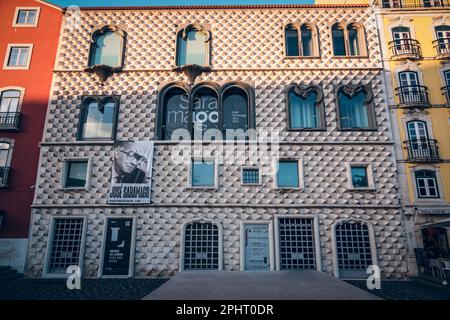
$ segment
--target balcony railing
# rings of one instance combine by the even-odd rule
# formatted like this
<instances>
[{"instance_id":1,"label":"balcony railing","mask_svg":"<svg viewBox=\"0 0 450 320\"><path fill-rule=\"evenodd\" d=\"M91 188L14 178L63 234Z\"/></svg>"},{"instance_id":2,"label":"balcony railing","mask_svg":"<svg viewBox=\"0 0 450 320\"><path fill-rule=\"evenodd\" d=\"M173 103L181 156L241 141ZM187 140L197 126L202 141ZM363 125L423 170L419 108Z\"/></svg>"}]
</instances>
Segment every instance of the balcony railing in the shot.
<instances>
[{"instance_id":1,"label":"balcony railing","mask_svg":"<svg viewBox=\"0 0 450 320\"><path fill-rule=\"evenodd\" d=\"M444 59L450 59L450 38L441 38L437 40L435 40L433 41L433 45L439 58Z\"/></svg>"},{"instance_id":2,"label":"balcony railing","mask_svg":"<svg viewBox=\"0 0 450 320\"><path fill-rule=\"evenodd\" d=\"M446 86L441 88L442 92L442 93L446 98L447 105L449 105L450 103L450 86Z\"/></svg>"},{"instance_id":3,"label":"balcony railing","mask_svg":"<svg viewBox=\"0 0 450 320\"><path fill-rule=\"evenodd\" d=\"M382 7L385 8L421 8L428 7L426 8L433 7L449 7L450 5L450 0L382 0Z\"/></svg>"},{"instance_id":4,"label":"balcony railing","mask_svg":"<svg viewBox=\"0 0 450 320\"><path fill-rule=\"evenodd\" d=\"M389 47L393 59L414 59L412 60L420 59L421 55L421 49L419 41L412 39L397 39L388 43Z\"/></svg>"},{"instance_id":5,"label":"balcony railing","mask_svg":"<svg viewBox=\"0 0 450 320\"><path fill-rule=\"evenodd\" d=\"M414 86L404 86L396 88L396 93L399 98L399 107L406 108L424 108L429 107L430 103L429 102L427 87L425 86L416 85Z\"/></svg>"},{"instance_id":6,"label":"balcony railing","mask_svg":"<svg viewBox=\"0 0 450 320\"><path fill-rule=\"evenodd\" d=\"M0 167L0 187L3 187L7 185L9 170L11 169L8 167Z\"/></svg>"},{"instance_id":7,"label":"balcony railing","mask_svg":"<svg viewBox=\"0 0 450 320\"><path fill-rule=\"evenodd\" d=\"M0 112L0 130L14 130L18 131L20 127L21 113L17 112L11 112L3 113L5 112Z\"/></svg>"},{"instance_id":8,"label":"balcony railing","mask_svg":"<svg viewBox=\"0 0 450 320\"><path fill-rule=\"evenodd\" d=\"M426 163L435 162L440 162L437 144L436 140L432 139L415 139L409 140L404 142L406 146L408 153L408 157L407 161L412 162L428 162Z\"/></svg>"}]
</instances>

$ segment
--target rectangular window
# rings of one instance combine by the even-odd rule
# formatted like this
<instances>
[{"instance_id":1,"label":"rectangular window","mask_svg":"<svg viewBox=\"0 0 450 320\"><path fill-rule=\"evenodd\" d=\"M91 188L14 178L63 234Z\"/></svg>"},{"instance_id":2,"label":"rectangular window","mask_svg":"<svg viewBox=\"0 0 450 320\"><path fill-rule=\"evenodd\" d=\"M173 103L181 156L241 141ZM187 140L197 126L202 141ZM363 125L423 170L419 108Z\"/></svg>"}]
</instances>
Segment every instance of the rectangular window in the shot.
<instances>
[{"instance_id":1,"label":"rectangular window","mask_svg":"<svg viewBox=\"0 0 450 320\"><path fill-rule=\"evenodd\" d=\"M117 118L119 99L118 97L99 97L84 97L81 110L80 122L78 136L79 140L115 140Z\"/></svg>"},{"instance_id":2,"label":"rectangular window","mask_svg":"<svg viewBox=\"0 0 450 320\"><path fill-rule=\"evenodd\" d=\"M192 187L215 187L215 166L214 161L201 161L193 160L192 165Z\"/></svg>"},{"instance_id":3,"label":"rectangular window","mask_svg":"<svg viewBox=\"0 0 450 320\"><path fill-rule=\"evenodd\" d=\"M11 47L7 66L18 66L25 67L27 64L28 59L29 49L28 47Z\"/></svg>"},{"instance_id":4,"label":"rectangular window","mask_svg":"<svg viewBox=\"0 0 450 320\"><path fill-rule=\"evenodd\" d=\"M420 170L415 173L417 190L418 196L420 198L439 198L439 194L437 181L435 172L430 170Z\"/></svg>"},{"instance_id":5,"label":"rectangular window","mask_svg":"<svg viewBox=\"0 0 450 320\"><path fill-rule=\"evenodd\" d=\"M242 184L247 185L256 185L260 184L260 175L259 168L243 168L242 171Z\"/></svg>"},{"instance_id":6,"label":"rectangular window","mask_svg":"<svg viewBox=\"0 0 450 320\"><path fill-rule=\"evenodd\" d=\"M68 219L54 219L53 224L53 229L49 255L47 273L65 274L68 267L72 265L80 266L80 261L82 246L84 219L82 218L72 218Z\"/></svg>"},{"instance_id":7,"label":"rectangular window","mask_svg":"<svg viewBox=\"0 0 450 320\"><path fill-rule=\"evenodd\" d=\"M64 186L66 188L82 188L86 187L88 167L88 160L82 161L70 161L66 162L66 174Z\"/></svg>"},{"instance_id":8,"label":"rectangular window","mask_svg":"<svg viewBox=\"0 0 450 320\"><path fill-rule=\"evenodd\" d=\"M367 170L367 167L363 166L352 166L351 169L352 184L353 188L368 188L369 186Z\"/></svg>"},{"instance_id":9,"label":"rectangular window","mask_svg":"<svg viewBox=\"0 0 450 320\"><path fill-rule=\"evenodd\" d=\"M299 170L298 161L294 160L280 160L278 164L277 179L277 188L299 188L300 184L299 183Z\"/></svg>"},{"instance_id":10,"label":"rectangular window","mask_svg":"<svg viewBox=\"0 0 450 320\"><path fill-rule=\"evenodd\" d=\"M17 17L16 24L20 24L33 25L36 23L37 10L19 10L18 13Z\"/></svg>"}]
</instances>

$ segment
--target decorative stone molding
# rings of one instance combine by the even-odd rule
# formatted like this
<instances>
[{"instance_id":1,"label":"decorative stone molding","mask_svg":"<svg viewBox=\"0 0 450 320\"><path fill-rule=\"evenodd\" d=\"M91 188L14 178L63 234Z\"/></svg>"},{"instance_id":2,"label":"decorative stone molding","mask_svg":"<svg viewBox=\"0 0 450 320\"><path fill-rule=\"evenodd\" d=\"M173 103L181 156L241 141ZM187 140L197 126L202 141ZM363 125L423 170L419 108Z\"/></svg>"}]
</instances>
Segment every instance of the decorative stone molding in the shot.
<instances>
[{"instance_id":1,"label":"decorative stone molding","mask_svg":"<svg viewBox=\"0 0 450 320\"><path fill-rule=\"evenodd\" d=\"M181 31L181 37L184 39L186 39L187 35L190 30L196 30L202 32L206 34L206 37L205 42L206 42L210 41L211 37L211 31L208 30L205 26L200 24L195 23L193 24L189 24L183 27L178 33Z\"/></svg>"},{"instance_id":2,"label":"decorative stone molding","mask_svg":"<svg viewBox=\"0 0 450 320\"><path fill-rule=\"evenodd\" d=\"M105 84L103 83L111 76L115 73L120 73L124 70L123 69L122 67L113 67L105 65L95 65L86 68L83 70L89 73L92 73L98 76L101 84Z\"/></svg>"},{"instance_id":3,"label":"decorative stone molding","mask_svg":"<svg viewBox=\"0 0 450 320\"><path fill-rule=\"evenodd\" d=\"M368 85L352 85L348 84L350 85L345 85L340 87L339 90L341 90L347 95L352 98L358 94L363 90L366 94L366 98L365 103L370 103L373 99L373 95L372 91Z\"/></svg>"},{"instance_id":4,"label":"decorative stone molding","mask_svg":"<svg viewBox=\"0 0 450 320\"><path fill-rule=\"evenodd\" d=\"M194 84L197 77L204 73L208 73L211 72L211 67L207 67L194 64L187 64L189 65L178 66L172 69L176 72L179 73L183 73L187 76L190 83Z\"/></svg>"}]
</instances>

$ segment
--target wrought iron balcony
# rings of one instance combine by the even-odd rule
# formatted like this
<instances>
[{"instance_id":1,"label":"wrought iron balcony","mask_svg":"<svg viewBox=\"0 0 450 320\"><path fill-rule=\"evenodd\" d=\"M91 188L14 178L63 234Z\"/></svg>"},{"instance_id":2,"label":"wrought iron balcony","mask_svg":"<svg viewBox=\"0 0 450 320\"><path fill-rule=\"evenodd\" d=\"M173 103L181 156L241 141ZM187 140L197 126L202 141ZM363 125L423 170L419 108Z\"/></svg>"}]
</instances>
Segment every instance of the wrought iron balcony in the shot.
<instances>
[{"instance_id":1,"label":"wrought iron balcony","mask_svg":"<svg viewBox=\"0 0 450 320\"><path fill-rule=\"evenodd\" d=\"M18 131L20 127L21 113L17 112L6 112L8 113L1 112L0 115L0 130L9 130Z\"/></svg>"},{"instance_id":2,"label":"wrought iron balcony","mask_svg":"<svg viewBox=\"0 0 450 320\"><path fill-rule=\"evenodd\" d=\"M398 39L389 42L388 45L391 52L392 59L399 60L403 59L407 59L416 60L421 58L421 49L419 41L412 39Z\"/></svg>"},{"instance_id":3,"label":"wrought iron balcony","mask_svg":"<svg viewBox=\"0 0 450 320\"><path fill-rule=\"evenodd\" d=\"M385 8L422 8L427 7L425 8L436 7L449 7L450 5L450 0L382 0L382 7Z\"/></svg>"},{"instance_id":4,"label":"wrought iron balcony","mask_svg":"<svg viewBox=\"0 0 450 320\"><path fill-rule=\"evenodd\" d=\"M450 86L446 86L441 88L442 92L442 93L446 98L447 105L450 105Z\"/></svg>"},{"instance_id":5,"label":"wrought iron balcony","mask_svg":"<svg viewBox=\"0 0 450 320\"><path fill-rule=\"evenodd\" d=\"M416 86L404 86L396 88L396 93L399 98L399 107L404 108L425 108L430 106L427 88L426 86L414 85Z\"/></svg>"},{"instance_id":6,"label":"wrought iron balcony","mask_svg":"<svg viewBox=\"0 0 450 320\"><path fill-rule=\"evenodd\" d=\"M8 176L10 168L8 167L0 167L0 187L3 187L7 185L8 180Z\"/></svg>"},{"instance_id":7,"label":"wrought iron balcony","mask_svg":"<svg viewBox=\"0 0 450 320\"><path fill-rule=\"evenodd\" d=\"M441 38L437 40L435 40L433 41L433 45L435 49L437 54L437 58L442 59L450 59L450 38Z\"/></svg>"},{"instance_id":8,"label":"wrought iron balcony","mask_svg":"<svg viewBox=\"0 0 450 320\"><path fill-rule=\"evenodd\" d=\"M439 162L441 161L439 156L437 144L436 140L432 139L414 139L410 140L404 141L408 154L407 162L424 162L428 163L435 162Z\"/></svg>"}]
</instances>

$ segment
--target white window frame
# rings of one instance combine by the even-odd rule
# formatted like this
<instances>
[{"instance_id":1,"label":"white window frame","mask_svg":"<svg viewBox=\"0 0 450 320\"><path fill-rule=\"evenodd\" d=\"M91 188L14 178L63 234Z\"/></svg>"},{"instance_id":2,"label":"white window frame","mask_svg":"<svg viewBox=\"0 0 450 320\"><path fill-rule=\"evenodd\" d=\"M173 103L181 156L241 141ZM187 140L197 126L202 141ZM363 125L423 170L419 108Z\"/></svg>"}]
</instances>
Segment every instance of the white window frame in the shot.
<instances>
[{"instance_id":1,"label":"white window frame","mask_svg":"<svg viewBox=\"0 0 450 320\"><path fill-rule=\"evenodd\" d=\"M218 271L223 271L223 231L222 224L211 219L206 219L208 218L200 217L202 218L190 220L183 223L182 228L180 243L181 243L180 247L179 270L180 272L184 271L184 264L185 242L186 225L196 222L203 223L211 223L217 226L218 230ZM210 270L198 270L195 272L212 271Z\"/></svg>"},{"instance_id":2,"label":"white window frame","mask_svg":"<svg viewBox=\"0 0 450 320\"><path fill-rule=\"evenodd\" d=\"M241 185L246 186L261 186L262 184L262 175L261 168L258 166L242 166L241 169ZM245 183L244 180L244 170L247 170L245 169L258 170L258 183Z\"/></svg>"},{"instance_id":3,"label":"white window frame","mask_svg":"<svg viewBox=\"0 0 450 320\"><path fill-rule=\"evenodd\" d=\"M92 170L92 158L84 157L70 157L68 158L64 158L62 164L60 180L60 189L63 190L89 190L91 186ZM87 161L86 180L85 186L83 187L66 187L66 182L68 170L68 163L71 162L84 162Z\"/></svg>"},{"instance_id":4,"label":"white window frame","mask_svg":"<svg viewBox=\"0 0 450 320\"><path fill-rule=\"evenodd\" d=\"M269 247L269 270L274 272L275 268L275 250L273 245L274 241L273 222L271 221L241 221L240 240L240 271L251 271L249 270L245 270L245 225L250 224L255 224L268 225Z\"/></svg>"},{"instance_id":5,"label":"white window frame","mask_svg":"<svg viewBox=\"0 0 450 320\"><path fill-rule=\"evenodd\" d=\"M423 165L418 166L410 168L410 175L414 193L414 197L415 203L422 204L441 203L445 203L444 194L444 186L441 180L440 168L438 167L429 166ZM439 197L431 198L426 198L422 197L422 198L419 197L418 188L416 181L415 172L421 170L429 170L435 172L437 190L439 194Z\"/></svg>"},{"instance_id":6,"label":"white window frame","mask_svg":"<svg viewBox=\"0 0 450 320\"><path fill-rule=\"evenodd\" d=\"M314 241L316 260L316 270L321 272L323 271L322 266L322 260L320 242L319 221L319 217L316 215L306 215L292 214L284 215L276 214L274 218L274 234L276 265L276 272L281 270L279 254L280 254L279 227L279 218L290 218L309 219L313 219L314 235Z\"/></svg>"},{"instance_id":7,"label":"white window frame","mask_svg":"<svg viewBox=\"0 0 450 320\"><path fill-rule=\"evenodd\" d=\"M304 189L304 173L303 158L277 158L279 159L274 159L273 163L274 181L274 189L279 190L300 190ZM288 161L297 162L298 168L298 175L299 183L298 187L286 187L278 186L278 170L279 166L278 165L280 161Z\"/></svg>"},{"instance_id":8,"label":"white window frame","mask_svg":"<svg viewBox=\"0 0 450 320\"><path fill-rule=\"evenodd\" d=\"M47 278L67 278L72 274L60 273L51 273L48 271L50 263L50 259L51 249L53 243L54 229L54 224L56 219L70 219L83 218L83 225L82 236L80 246L79 267L81 271L82 276L84 272L84 258L86 241L87 225L87 220L88 222L87 216L73 215L75 216L50 216L50 223L49 228L45 257L43 269L42 277Z\"/></svg>"},{"instance_id":9,"label":"white window frame","mask_svg":"<svg viewBox=\"0 0 450 320\"><path fill-rule=\"evenodd\" d=\"M33 51L33 44L32 44L11 43L7 45L7 48L4 61L3 69L6 70L28 70L30 67L31 59ZM27 62L25 66L8 66L8 63L12 48L16 48L14 47L25 47L29 48L29 53L27 58Z\"/></svg>"},{"instance_id":10,"label":"white window frame","mask_svg":"<svg viewBox=\"0 0 450 320\"><path fill-rule=\"evenodd\" d=\"M136 242L136 216L115 216L109 215L104 217L104 226L103 231L100 262L99 264L98 277L103 278L126 278L133 277L134 273L134 269L135 263L134 265ZM108 220L110 219L132 219L132 226L131 243L130 250L129 267L129 271L128 275L103 275L103 266L105 255L105 249L107 232Z\"/></svg>"},{"instance_id":11,"label":"white window frame","mask_svg":"<svg viewBox=\"0 0 450 320\"><path fill-rule=\"evenodd\" d=\"M16 112L20 113L22 109L23 102L25 94L25 88L16 86L11 86L7 87L1 87L0 90L0 104L1 102L1 97L3 92L12 90L19 91L20 91L20 96Z\"/></svg>"},{"instance_id":12,"label":"white window frame","mask_svg":"<svg viewBox=\"0 0 450 320\"><path fill-rule=\"evenodd\" d=\"M218 187L218 176L219 178L218 169L218 161L216 158L208 157L210 158L203 157L205 158L199 157L192 157L190 162L189 165L188 176L189 174L188 181L188 185L187 187L191 189L217 189ZM205 162L212 161L214 162L214 185L212 186L194 186L192 181L193 167L195 161L201 161Z\"/></svg>"},{"instance_id":13,"label":"white window frame","mask_svg":"<svg viewBox=\"0 0 450 320\"><path fill-rule=\"evenodd\" d=\"M332 253L333 273L336 278L340 278L339 267L338 257L337 252L337 248L336 229L337 225L342 223L349 222L362 223L367 225L369 234L369 239L371 252L372 262L373 265L379 265L378 261L376 241L374 229L372 223L368 221L362 220L344 219L340 219L342 220L337 220L333 223L332 228L331 238L332 242Z\"/></svg>"},{"instance_id":14,"label":"white window frame","mask_svg":"<svg viewBox=\"0 0 450 320\"><path fill-rule=\"evenodd\" d=\"M360 190L367 191L376 190L374 181L373 168L371 164L366 162L349 162L351 163L347 163L347 186L348 190ZM354 187L353 184L351 168L353 167L365 167L366 169L367 178L368 182L368 187Z\"/></svg>"},{"instance_id":15,"label":"white window frame","mask_svg":"<svg viewBox=\"0 0 450 320\"><path fill-rule=\"evenodd\" d=\"M37 27L39 19L40 11L40 7L16 7L13 20L12 27ZM21 11L25 11L23 10L27 10L29 11L33 10L36 11L36 15L35 22L32 24L21 24L17 22L20 10Z\"/></svg>"},{"instance_id":16,"label":"white window frame","mask_svg":"<svg viewBox=\"0 0 450 320\"><path fill-rule=\"evenodd\" d=\"M14 149L15 140L7 138L0 137L0 143L5 143L9 144L9 147L8 156L6 160L6 167L9 167L10 169L12 162L12 157ZM8 183L1 183L0 186L0 188L4 188L8 187Z\"/></svg>"}]
</instances>

